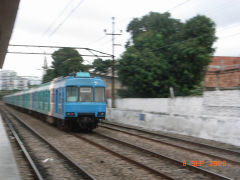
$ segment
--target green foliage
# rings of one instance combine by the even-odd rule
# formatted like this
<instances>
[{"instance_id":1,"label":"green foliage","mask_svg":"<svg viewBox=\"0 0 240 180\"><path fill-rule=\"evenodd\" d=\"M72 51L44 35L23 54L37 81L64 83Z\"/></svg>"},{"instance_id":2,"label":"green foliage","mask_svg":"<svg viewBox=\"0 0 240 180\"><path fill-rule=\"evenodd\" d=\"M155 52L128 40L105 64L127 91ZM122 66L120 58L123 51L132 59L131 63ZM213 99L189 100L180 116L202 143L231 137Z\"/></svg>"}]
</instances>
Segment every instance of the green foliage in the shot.
<instances>
[{"instance_id":1,"label":"green foliage","mask_svg":"<svg viewBox=\"0 0 240 180\"><path fill-rule=\"evenodd\" d=\"M193 96L202 96L203 94L203 87L202 83L199 85L194 86L194 89L190 90L190 95Z\"/></svg>"},{"instance_id":2,"label":"green foliage","mask_svg":"<svg viewBox=\"0 0 240 180\"><path fill-rule=\"evenodd\" d=\"M83 63L83 59L79 53L75 49L71 48L63 48L54 52L52 56L53 60L51 68L53 69L48 69L46 75L44 75L43 79L43 83L48 82L57 77L70 75L69 74L69 73L81 71L88 71L90 66L82 64Z\"/></svg>"},{"instance_id":3,"label":"green foliage","mask_svg":"<svg viewBox=\"0 0 240 180\"><path fill-rule=\"evenodd\" d=\"M52 69L48 69L46 73L43 77L42 83L43 82L44 83L49 82L56 77L54 75L54 70Z\"/></svg>"},{"instance_id":4,"label":"green foliage","mask_svg":"<svg viewBox=\"0 0 240 180\"><path fill-rule=\"evenodd\" d=\"M214 51L213 44L216 39L215 34L215 24L207 17L199 15L190 19L184 23L183 23L176 19L171 18L169 13L162 14L153 12L139 19L136 18L131 21L127 29L131 36L131 41L128 42L126 46L126 50L118 62L118 72L119 78L123 85L127 87L127 91L118 93L126 97L169 97L169 87L173 87L176 96L185 96L193 94L193 90L200 86L204 76L206 68Z\"/></svg>"},{"instance_id":5,"label":"green foliage","mask_svg":"<svg viewBox=\"0 0 240 180\"><path fill-rule=\"evenodd\" d=\"M107 73L109 68L112 66L112 60L104 60L104 61L100 58L96 59L95 59L92 65L92 69L93 68L95 73L98 72L103 73Z\"/></svg>"}]
</instances>

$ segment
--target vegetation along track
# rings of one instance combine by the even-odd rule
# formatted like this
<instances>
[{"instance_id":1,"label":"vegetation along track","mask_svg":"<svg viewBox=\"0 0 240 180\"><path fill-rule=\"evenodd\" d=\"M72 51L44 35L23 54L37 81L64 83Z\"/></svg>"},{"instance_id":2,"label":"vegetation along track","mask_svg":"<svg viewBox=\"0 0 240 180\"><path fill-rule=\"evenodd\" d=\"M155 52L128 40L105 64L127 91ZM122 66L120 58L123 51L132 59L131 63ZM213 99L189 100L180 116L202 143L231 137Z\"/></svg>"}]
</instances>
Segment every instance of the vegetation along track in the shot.
<instances>
[{"instance_id":1,"label":"vegetation along track","mask_svg":"<svg viewBox=\"0 0 240 180\"><path fill-rule=\"evenodd\" d=\"M232 179L221 175L201 168L188 165L184 167L181 162L175 159L170 158L159 153L154 152L132 144L110 137L98 132L95 132L91 134L85 134L73 133L73 135L94 145L97 146L106 151L108 151L120 157L128 160L136 164L140 165L140 166L153 172L154 173L159 173L160 176L167 176L171 179Z\"/></svg>"},{"instance_id":2,"label":"vegetation along track","mask_svg":"<svg viewBox=\"0 0 240 180\"><path fill-rule=\"evenodd\" d=\"M177 137L173 137L166 135L164 135L130 127L124 125L109 123L102 123L101 128L98 128L97 132L105 133L112 137L119 139L125 140L131 144L139 145L146 148L158 153L160 152L165 155L172 158L177 159L182 162L182 166L184 162L190 165L201 167L201 168L236 179L240 179L240 162L239 164L240 152L216 147L215 146L201 143L193 142Z\"/></svg>"},{"instance_id":3,"label":"vegetation along track","mask_svg":"<svg viewBox=\"0 0 240 180\"><path fill-rule=\"evenodd\" d=\"M25 123L19 119L13 114L6 111L2 109L2 114L4 115L4 119L9 126L15 137L17 139L34 171L37 179L41 180L46 179L76 179L97 180L75 162L62 152L56 147L49 142L37 132Z\"/></svg>"}]
</instances>

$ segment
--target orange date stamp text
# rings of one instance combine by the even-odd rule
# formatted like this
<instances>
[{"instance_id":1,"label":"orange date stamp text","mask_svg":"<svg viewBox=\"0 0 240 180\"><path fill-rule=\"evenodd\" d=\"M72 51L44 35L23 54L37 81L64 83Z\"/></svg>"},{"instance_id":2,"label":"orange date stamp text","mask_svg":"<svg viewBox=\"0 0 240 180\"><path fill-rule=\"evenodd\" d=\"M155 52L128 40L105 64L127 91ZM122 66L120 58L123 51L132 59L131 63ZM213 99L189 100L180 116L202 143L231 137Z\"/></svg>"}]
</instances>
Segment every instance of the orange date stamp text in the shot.
<instances>
[{"instance_id":1,"label":"orange date stamp text","mask_svg":"<svg viewBox=\"0 0 240 180\"><path fill-rule=\"evenodd\" d=\"M187 161L183 161L183 166L192 165L190 166L200 167L204 165L204 164L207 165L214 167L219 166L227 166L227 162L225 161L212 161L196 160L191 160L193 161L189 161L191 162L187 164Z\"/></svg>"}]
</instances>

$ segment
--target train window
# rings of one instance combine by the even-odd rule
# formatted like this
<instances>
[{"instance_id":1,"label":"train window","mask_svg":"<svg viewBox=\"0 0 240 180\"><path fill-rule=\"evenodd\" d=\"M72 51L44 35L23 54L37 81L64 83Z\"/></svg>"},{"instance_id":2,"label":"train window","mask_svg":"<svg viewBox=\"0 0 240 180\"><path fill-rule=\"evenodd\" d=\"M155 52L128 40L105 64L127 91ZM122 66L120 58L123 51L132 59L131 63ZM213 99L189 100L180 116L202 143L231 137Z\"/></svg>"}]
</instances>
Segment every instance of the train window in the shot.
<instances>
[{"instance_id":1,"label":"train window","mask_svg":"<svg viewBox=\"0 0 240 180\"><path fill-rule=\"evenodd\" d=\"M77 102L78 100L78 87L70 86L72 87L67 87L67 94L66 92L67 96L67 102Z\"/></svg>"},{"instance_id":2,"label":"train window","mask_svg":"<svg viewBox=\"0 0 240 180\"><path fill-rule=\"evenodd\" d=\"M98 102L104 102L105 101L104 88L102 87L96 87L95 90L95 101Z\"/></svg>"},{"instance_id":3,"label":"train window","mask_svg":"<svg viewBox=\"0 0 240 180\"><path fill-rule=\"evenodd\" d=\"M80 87L80 101L83 102L92 102L93 100L93 92L91 87Z\"/></svg>"}]
</instances>

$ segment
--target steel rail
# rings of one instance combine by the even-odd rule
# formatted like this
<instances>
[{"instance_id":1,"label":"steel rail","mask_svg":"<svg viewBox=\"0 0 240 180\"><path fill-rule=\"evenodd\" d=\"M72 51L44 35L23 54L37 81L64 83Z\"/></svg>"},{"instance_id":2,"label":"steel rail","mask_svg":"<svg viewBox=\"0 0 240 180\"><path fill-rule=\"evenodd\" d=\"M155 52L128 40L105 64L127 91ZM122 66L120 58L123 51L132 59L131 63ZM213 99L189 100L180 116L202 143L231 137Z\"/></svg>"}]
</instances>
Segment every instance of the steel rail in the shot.
<instances>
[{"instance_id":1,"label":"steel rail","mask_svg":"<svg viewBox=\"0 0 240 180\"><path fill-rule=\"evenodd\" d=\"M161 172L151 168L151 167L145 165L141 163L127 157L123 155L108 148L104 147L104 146L94 142L94 141L89 140L89 139L82 136L78 134L74 133L69 133L72 135L84 141L86 141L86 142L99 148L110 153L115 156L124 160L140 167L158 176L160 176L169 180L175 180L169 176L166 175Z\"/></svg>"},{"instance_id":2,"label":"steel rail","mask_svg":"<svg viewBox=\"0 0 240 180\"><path fill-rule=\"evenodd\" d=\"M170 143L156 139L151 138L136 134L132 133L122 130L106 126L107 125L99 125L99 127L100 127L116 131L124 133L129 135L138 137L144 139L154 142L160 143L163 144L170 146L175 147L192 152L204 155L210 157L216 158L218 159L225 160L234 164L240 165L240 161L237 161L220 156L207 153L202 151L196 150L189 148L188 148L178 145Z\"/></svg>"},{"instance_id":3,"label":"steel rail","mask_svg":"<svg viewBox=\"0 0 240 180\"><path fill-rule=\"evenodd\" d=\"M122 144L129 147L140 150L140 151L145 152L154 156L158 158L163 158L174 163L183 167L183 163L180 161L169 157L156 152L151 151L142 147L131 144L124 141L122 141L118 139L104 135L101 133L94 132L99 136L101 136L105 138ZM190 169L191 170L197 171L202 173L206 175L210 175L211 177L226 180L231 180L231 178L218 174L214 172L209 171L199 167L188 165L187 163L185 167Z\"/></svg>"},{"instance_id":4,"label":"steel rail","mask_svg":"<svg viewBox=\"0 0 240 180\"><path fill-rule=\"evenodd\" d=\"M11 116L13 117L28 129L37 136L41 139L47 144L56 152L66 160L73 166L74 166L74 168L79 170L87 179L93 180L97 180L94 176L89 173L82 167L74 161L67 155L63 153L60 149L53 145L45 138L32 128L27 124L20 118L19 118L13 114L14 113L8 111Z\"/></svg>"},{"instance_id":5,"label":"steel rail","mask_svg":"<svg viewBox=\"0 0 240 180\"><path fill-rule=\"evenodd\" d=\"M30 165L34 173L36 178L39 180L44 180L44 179L37 167L32 159L25 146L24 147L24 143L21 140L14 127L12 124L12 123L8 118L6 114L2 111L1 112L2 116L3 114L3 119L7 124L16 140L17 140L17 142L23 153L26 159Z\"/></svg>"},{"instance_id":6,"label":"steel rail","mask_svg":"<svg viewBox=\"0 0 240 180\"><path fill-rule=\"evenodd\" d=\"M133 130L145 133L152 135L156 135L155 136L167 138L180 141L187 143L196 144L194 145L203 146L209 148L220 150L225 152L235 154L240 156L240 152L232 150L219 147L218 147L211 145L203 143L190 141L191 140L180 139L182 138L174 137L170 136L157 133L148 131L147 130L132 128L134 127L130 127L123 125L107 122L101 122L102 124L106 124L119 127L131 130Z\"/></svg>"}]
</instances>

